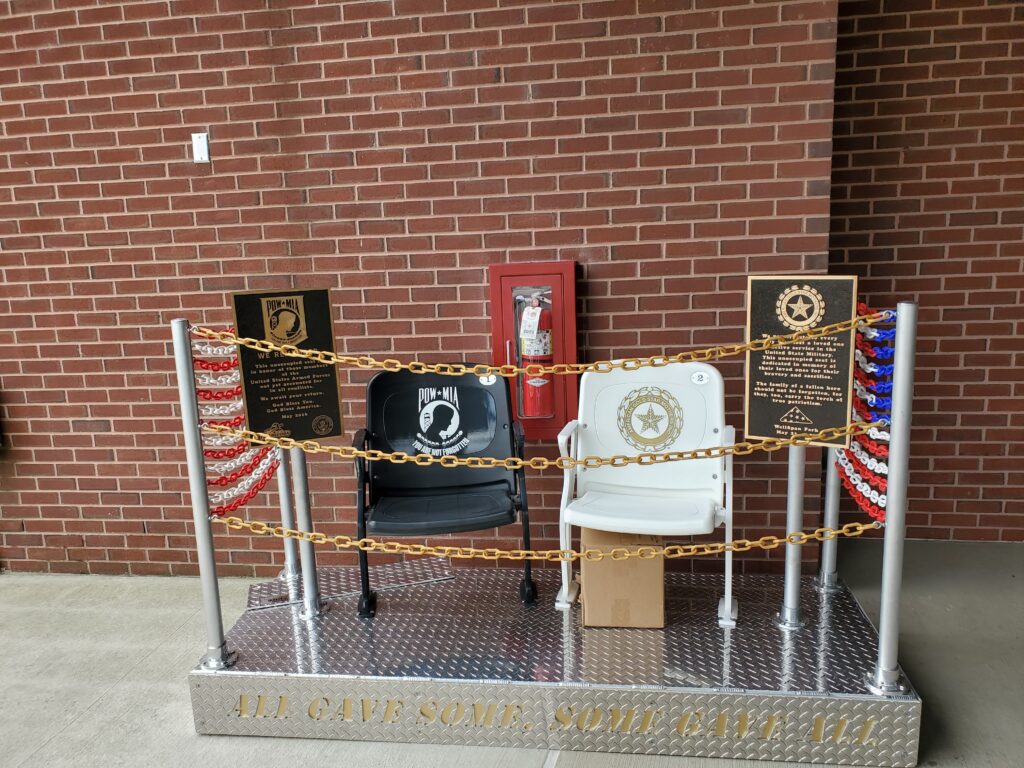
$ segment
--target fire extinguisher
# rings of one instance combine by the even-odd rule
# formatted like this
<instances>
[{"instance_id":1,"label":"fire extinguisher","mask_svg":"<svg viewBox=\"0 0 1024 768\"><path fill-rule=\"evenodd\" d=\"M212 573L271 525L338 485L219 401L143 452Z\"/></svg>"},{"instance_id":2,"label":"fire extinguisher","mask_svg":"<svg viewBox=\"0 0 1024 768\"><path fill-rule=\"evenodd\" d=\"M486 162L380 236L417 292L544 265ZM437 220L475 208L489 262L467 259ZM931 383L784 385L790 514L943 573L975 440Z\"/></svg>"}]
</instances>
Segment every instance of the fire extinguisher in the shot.
<instances>
[{"instance_id":1,"label":"fire extinguisher","mask_svg":"<svg viewBox=\"0 0 1024 768\"><path fill-rule=\"evenodd\" d=\"M520 329L520 344L521 358L523 366L538 364L547 366L553 364L552 314L550 309L542 305L539 295L534 295L531 301L531 306L524 309ZM547 417L554 415L554 387L552 374L524 374L522 390L522 417Z\"/></svg>"}]
</instances>

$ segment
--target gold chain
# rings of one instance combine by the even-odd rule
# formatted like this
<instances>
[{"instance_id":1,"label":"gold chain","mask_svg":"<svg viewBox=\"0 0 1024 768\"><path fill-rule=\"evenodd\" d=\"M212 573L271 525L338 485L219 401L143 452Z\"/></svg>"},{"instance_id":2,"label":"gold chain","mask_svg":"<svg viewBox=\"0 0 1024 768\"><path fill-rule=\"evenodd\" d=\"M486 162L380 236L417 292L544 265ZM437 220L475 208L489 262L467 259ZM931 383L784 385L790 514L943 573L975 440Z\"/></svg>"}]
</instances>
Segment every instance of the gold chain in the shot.
<instances>
[{"instance_id":1,"label":"gold chain","mask_svg":"<svg viewBox=\"0 0 1024 768\"><path fill-rule=\"evenodd\" d=\"M392 541L380 541L370 538L355 539L346 535L329 536L319 532L307 532L257 521L247 521L237 517L212 518L211 522L222 524L229 530L245 530L254 535L308 541L314 544L332 544L339 550L353 550L422 556L436 556L454 559L471 559L523 561L570 562L578 560L599 561L607 557L615 560L667 558L674 559L733 552L740 553L755 549L770 550L786 544L803 545L811 541L827 541L840 537L858 537L867 531L884 527L880 521L852 522L837 528L818 528L812 532L796 531L783 536L767 535L756 540L738 539L728 542L702 543L685 545L651 546L630 549L619 547L605 551L594 549L579 551L568 549L538 550L507 550L459 546L408 544Z\"/></svg>"},{"instance_id":2,"label":"gold chain","mask_svg":"<svg viewBox=\"0 0 1024 768\"><path fill-rule=\"evenodd\" d=\"M418 361L404 362L393 359L380 360L369 356L348 356L322 350L305 350L292 345L279 345L266 340L238 336L230 331L216 331L202 326L192 326L191 331L196 336L228 344L238 345L262 352L276 352L286 356L303 358L326 364L392 371L406 370L415 373L433 373L450 376L458 376L468 373L478 376L494 375L511 378L521 374L534 375L550 374L571 375L589 372L605 373L618 369L630 371L646 367L663 367L669 364L696 361L704 362L741 354L747 351L759 351L892 321L892 312L882 311L833 324L790 334L754 340L741 344L719 346L665 355L586 363L561 363L550 365L533 364L522 366L508 364L502 365L432 364Z\"/></svg>"},{"instance_id":3,"label":"gold chain","mask_svg":"<svg viewBox=\"0 0 1024 768\"><path fill-rule=\"evenodd\" d=\"M801 446L816 442L830 442L842 437L867 433L870 429L884 426L882 421L869 422L859 421L844 426L825 429L812 433L798 433L786 438L768 438L755 442L745 441L726 446L717 446L686 451L673 451L662 453L642 453L635 455L617 455L609 457L589 456L578 459L564 456L554 459L535 457L528 459L445 455L447 456L414 455L403 452L386 452L375 449L359 449L354 447L325 445L313 440L296 440L248 430L241 430L222 425L202 424L204 430L258 444L272 445L285 449L297 447L309 454L326 454L345 459L364 459L368 461L385 461L397 464L411 463L421 466L436 464L446 467L499 468L514 470L527 468L540 470L551 468L565 469L579 467L591 469L604 466L652 465L678 461L719 458L725 456L744 456L759 451L773 452L787 446Z\"/></svg>"}]
</instances>

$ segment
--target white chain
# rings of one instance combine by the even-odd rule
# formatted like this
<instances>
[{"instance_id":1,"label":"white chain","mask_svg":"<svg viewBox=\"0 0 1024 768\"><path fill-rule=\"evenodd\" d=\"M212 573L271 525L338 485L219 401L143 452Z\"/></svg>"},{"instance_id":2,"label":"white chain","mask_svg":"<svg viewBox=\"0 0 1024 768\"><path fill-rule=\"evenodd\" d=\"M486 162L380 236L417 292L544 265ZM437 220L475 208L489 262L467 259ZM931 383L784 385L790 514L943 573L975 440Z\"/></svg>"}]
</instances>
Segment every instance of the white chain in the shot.
<instances>
[{"instance_id":1,"label":"white chain","mask_svg":"<svg viewBox=\"0 0 1024 768\"><path fill-rule=\"evenodd\" d=\"M882 430L875 427L869 429L868 435L872 440L890 441L890 432L886 430Z\"/></svg>"},{"instance_id":2,"label":"white chain","mask_svg":"<svg viewBox=\"0 0 1024 768\"><path fill-rule=\"evenodd\" d=\"M215 387L226 387L236 385L240 380L238 369L216 376L205 372L197 374L196 379L199 385Z\"/></svg>"},{"instance_id":3,"label":"white chain","mask_svg":"<svg viewBox=\"0 0 1024 768\"><path fill-rule=\"evenodd\" d=\"M223 491L216 491L209 494L210 504L219 505L242 495L255 485L277 460L277 452L271 450L257 466L254 470L236 485Z\"/></svg>"},{"instance_id":4,"label":"white chain","mask_svg":"<svg viewBox=\"0 0 1024 768\"><path fill-rule=\"evenodd\" d=\"M214 446L231 446L235 445L239 442L238 438L231 435L218 435L207 432L204 430L202 433L202 440L205 445Z\"/></svg>"},{"instance_id":5,"label":"white chain","mask_svg":"<svg viewBox=\"0 0 1024 768\"><path fill-rule=\"evenodd\" d=\"M225 461L207 464L207 468L210 473L224 475L229 474L237 469L247 464L258 454L261 449L259 446L245 451L237 457L233 459Z\"/></svg>"},{"instance_id":6,"label":"white chain","mask_svg":"<svg viewBox=\"0 0 1024 768\"><path fill-rule=\"evenodd\" d=\"M844 451L837 451L837 456L841 469L856 486L859 492L869 499L875 504L883 508L886 506L887 495L880 492L867 483L855 469Z\"/></svg>"},{"instance_id":7,"label":"white chain","mask_svg":"<svg viewBox=\"0 0 1024 768\"><path fill-rule=\"evenodd\" d=\"M219 404L209 403L211 404L200 404L200 414L202 417L227 416L241 411L243 404L242 399Z\"/></svg>"},{"instance_id":8,"label":"white chain","mask_svg":"<svg viewBox=\"0 0 1024 768\"><path fill-rule=\"evenodd\" d=\"M874 374L878 372L879 366L868 358L859 348L855 348L854 353L855 359L859 367L866 372Z\"/></svg>"},{"instance_id":9,"label":"white chain","mask_svg":"<svg viewBox=\"0 0 1024 768\"><path fill-rule=\"evenodd\" d=\"M212 344L195 341L193 343L193 349L199 356L208 357L225 357L237 355L237 349L235 345L221 344Z\"/></svg>"},{"instance_id":10,"label":"white chain","mask_svg":"<svg viewBox=\"0 0 1024 768\"><path fill-rule=\"evenodd\" d=\"M881 475L888 475L888 464L882 460L877 458L869 453L855 440L853 440L849 449L863 465L865 465L868 469Z\"/></svg>"}]
</instances>

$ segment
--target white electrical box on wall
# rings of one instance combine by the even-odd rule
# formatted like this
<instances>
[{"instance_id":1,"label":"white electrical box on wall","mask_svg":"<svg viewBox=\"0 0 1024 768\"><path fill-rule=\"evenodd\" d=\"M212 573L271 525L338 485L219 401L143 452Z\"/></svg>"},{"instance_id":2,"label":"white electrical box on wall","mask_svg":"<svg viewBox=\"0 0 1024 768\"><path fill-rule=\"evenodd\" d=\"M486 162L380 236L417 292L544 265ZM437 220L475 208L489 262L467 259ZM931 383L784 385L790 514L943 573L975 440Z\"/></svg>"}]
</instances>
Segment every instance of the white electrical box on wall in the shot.
<instances>
[{"instance_id":1,"label":"white electrical box on wall","mask_svg":"<svg viewBox=\"0 0 1024 768\"><path fill-rule=\"evenodd\" d=\"M193 161L196 163L207 163L210 161L209 154L209 142L208 133L192 133L192 149Z\"/></svg>"}]
</instances>

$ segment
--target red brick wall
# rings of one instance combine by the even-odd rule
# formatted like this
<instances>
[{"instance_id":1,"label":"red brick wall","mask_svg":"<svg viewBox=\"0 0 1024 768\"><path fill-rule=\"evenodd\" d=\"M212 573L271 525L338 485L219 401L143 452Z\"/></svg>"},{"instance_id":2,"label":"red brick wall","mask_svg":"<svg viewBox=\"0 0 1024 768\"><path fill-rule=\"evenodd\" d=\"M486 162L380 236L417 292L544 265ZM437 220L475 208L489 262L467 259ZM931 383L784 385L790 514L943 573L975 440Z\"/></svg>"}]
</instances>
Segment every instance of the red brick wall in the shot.
<instances>
[{"instance_id":1,"label":"red brick wall","mask_svg":"<svg viewBox=\"0 0 1024 768\"><path fill-rule=\"evenodd\" d=\"M406 0L312 4L222 0L212 2L55 2L0 2L0 312L0 379L14 450L2 500L2 564L11 569L122 573L193 573L192 546L167 322L178 315L215 325L227 324L229 291L329 285L333 290L339 351L439 360L489 358L485 266L498 262L573 258L580 266L581 355L593 359L742 340L746 274L826 270L836 2L659 1L545 2ZM738 508L741 532L754 536L784 527L784 458L739 460ZM315 461L310 469L317 515L329 533L353 530L352 469L347 463ZM217 537L225 573L271 573L271 541ZM538 545L555 546L559 474L530 477ZM365 375L344 375L348 427L358 426ZM724 361L732 422L740 425L741 360ZM212 164L189 162L189 134L210 131ZM265 493L247 511L254 518L271 519L276 498ZM466 537L475 542L513 544L513 529Z\"/></svg>"},{"instance_id":2,"label":"red brick wall","mask_svg":"<svg viewBox=\"0 0 1024 768\"><path fill-rule=\"evenodd\" d=\"M918 538L1024 540L1024 190L1024 4L978 0L909 0L897 3L846 0L840 2L830 271L861 274L863 291L880 307L905 299L920 302L920 333L908 534Z\"/></svg>"}]
</instances>

